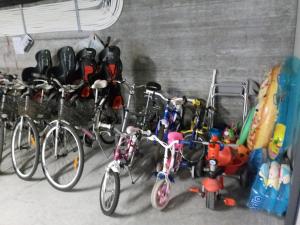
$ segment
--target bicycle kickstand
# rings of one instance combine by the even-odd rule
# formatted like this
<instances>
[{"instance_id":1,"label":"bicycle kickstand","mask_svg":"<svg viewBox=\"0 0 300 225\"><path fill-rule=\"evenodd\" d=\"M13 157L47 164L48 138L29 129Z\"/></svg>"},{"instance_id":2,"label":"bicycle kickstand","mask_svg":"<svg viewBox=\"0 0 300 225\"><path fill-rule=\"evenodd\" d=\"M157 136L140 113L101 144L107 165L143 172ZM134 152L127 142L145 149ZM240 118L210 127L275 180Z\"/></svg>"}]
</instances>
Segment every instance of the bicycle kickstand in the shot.
<instances>
[{"instance_id":1,"label":"bicycle kickstand","mask_svg":"<svg viewBox=\"0 0 300 225\"><path fill-rule=\"evenodd\" d=\"M134 181L131 173L130 168L126 167L127 170L131 180L132 184L135 184L136 181Z\"/></svg>"}]
</instances>

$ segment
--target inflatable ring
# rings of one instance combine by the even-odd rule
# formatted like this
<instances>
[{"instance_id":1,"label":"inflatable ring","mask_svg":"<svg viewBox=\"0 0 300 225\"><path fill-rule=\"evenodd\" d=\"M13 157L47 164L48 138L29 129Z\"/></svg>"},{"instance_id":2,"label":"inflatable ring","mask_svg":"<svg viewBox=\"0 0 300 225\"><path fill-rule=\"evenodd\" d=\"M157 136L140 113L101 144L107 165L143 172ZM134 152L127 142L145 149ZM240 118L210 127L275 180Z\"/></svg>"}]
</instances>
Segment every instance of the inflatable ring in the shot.
<instances>
[{"instance_id":1,"label":"inflatable ring","mask_svg":"<svg viewBox=\"0 0 300 225\"><path fill-rule=\"evenodd\" d=\"M248 114L245 122L243 125L241 132L239 136L239 140L238 138L237 143L239 145L243 145L247 140L247 139L251 126L255 113L255 107L253 107Z\"/></svg>"},{"instance_id":2,"label":"inflatable ring","mask_svg":"<svg viewBox=\"0 0 300 225\"><path fill-rule=\"evenodd\" d=\"M271 138L272 138L278 111L278 107L276 104L276 95L278 88L278 77L280 73L281 69L280 65L273 68L269 73L267 78L262 84L258 96L258 103L248 136L247 141L247 147L251 150L259 148L267 148Z\"/></svg>"}]
</instances>

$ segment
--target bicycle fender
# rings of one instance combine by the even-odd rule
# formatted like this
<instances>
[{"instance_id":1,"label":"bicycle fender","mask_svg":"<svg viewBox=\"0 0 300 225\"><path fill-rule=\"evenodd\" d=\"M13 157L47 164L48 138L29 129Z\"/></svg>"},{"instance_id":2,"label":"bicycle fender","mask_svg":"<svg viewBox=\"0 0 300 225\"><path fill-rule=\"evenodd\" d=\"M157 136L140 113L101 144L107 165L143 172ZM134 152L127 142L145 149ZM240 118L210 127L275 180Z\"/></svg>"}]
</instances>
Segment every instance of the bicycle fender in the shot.
<instances>
[{"instance_id":1,"label":"bicycle fender","mask_svg":"<svg viewBox=\"0 0 300 225\"><path fill-rule=\"evenodd\" d=\"M121 168L120 167L120 166L118 162L114 160L115 161L110 162L108 165L106 171L107 169L107 172L110 170L114 171L112 172L120 173Z\"/></svg>"}]
</instances>

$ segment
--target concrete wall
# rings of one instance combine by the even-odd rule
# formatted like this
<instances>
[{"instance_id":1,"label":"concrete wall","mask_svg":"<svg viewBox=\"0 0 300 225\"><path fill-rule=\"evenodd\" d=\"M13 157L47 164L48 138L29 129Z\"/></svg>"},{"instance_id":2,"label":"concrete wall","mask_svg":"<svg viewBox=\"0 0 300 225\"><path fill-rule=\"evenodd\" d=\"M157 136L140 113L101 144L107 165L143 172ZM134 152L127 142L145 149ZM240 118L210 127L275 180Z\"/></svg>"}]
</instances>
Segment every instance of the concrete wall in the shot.
<instances>
[{"instance_id":1,"label":"concrete wall","mask_svg":"<svg viewBox=\"0 0 300 225\"><path fill-rule=\"evenodd\" d=\"M238 81L250 78L261 81L265 73L272 66L281 62L284 57L293 53L297 10L297 0L231 0L227 1L211 0L126 0L124 6L123 12L118 22L108 29L97 33L102 37L109 35L118 40L121 48L125 77L132 78L137 82L144 82L148 80L155 80L161 83L165 91L172 95L200 96L206 98L210 84L212 71L215 67L221 72L217 80L233 80ZM34 35L35 45L29 54L22 56L16 56L12 48L10 39L1 39L0 67L4 68L11 72L18 70L24 67L34 65L34 54L38 49L49 48L54 53L59 48L65 45L74 45L82 38L89 35L86 33L67 33Z\"/></svg>"},{"instance_id":2,"label":"concrete wall","mask_svg":"<svg viewBox=\"0 0 300 225\"><path fill-rule=\"evenodd\" d=\"M295 56L300 57L300 5L298 2L297 20L296 31L295 38L294 53Z\"/></svg>"}]
</instances>

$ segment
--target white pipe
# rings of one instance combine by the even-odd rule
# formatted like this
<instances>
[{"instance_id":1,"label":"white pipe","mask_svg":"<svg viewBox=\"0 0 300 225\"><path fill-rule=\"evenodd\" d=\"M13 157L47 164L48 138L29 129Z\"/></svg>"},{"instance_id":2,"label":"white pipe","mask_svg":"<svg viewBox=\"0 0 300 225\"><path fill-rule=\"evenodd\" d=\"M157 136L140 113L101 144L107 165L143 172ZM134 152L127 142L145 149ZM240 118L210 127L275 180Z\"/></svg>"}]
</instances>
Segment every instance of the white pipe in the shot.
<instances>
[{"instance_id":1,"label":"white pipe","mask_svg":"<svg viewBox=\"0 0 300 225\"><path fill-rule=\"evenodd\" d=\"M78 27L76 13L76 9L74 0L67 0L69 1L58 2L27 7L23 6L24 18L27 32L30 33L56 32L57 31L69 31L78 30ZM120 16L123 6L123 0L77 0L78 2L79 15L80 19L81 30L86 31L93 31L102 30L110 26L116 22ZM24 34L21 10L18 6L15 8L4 10L0 10L0 36L11 36Z\"/></svg>"}]
</instances>

